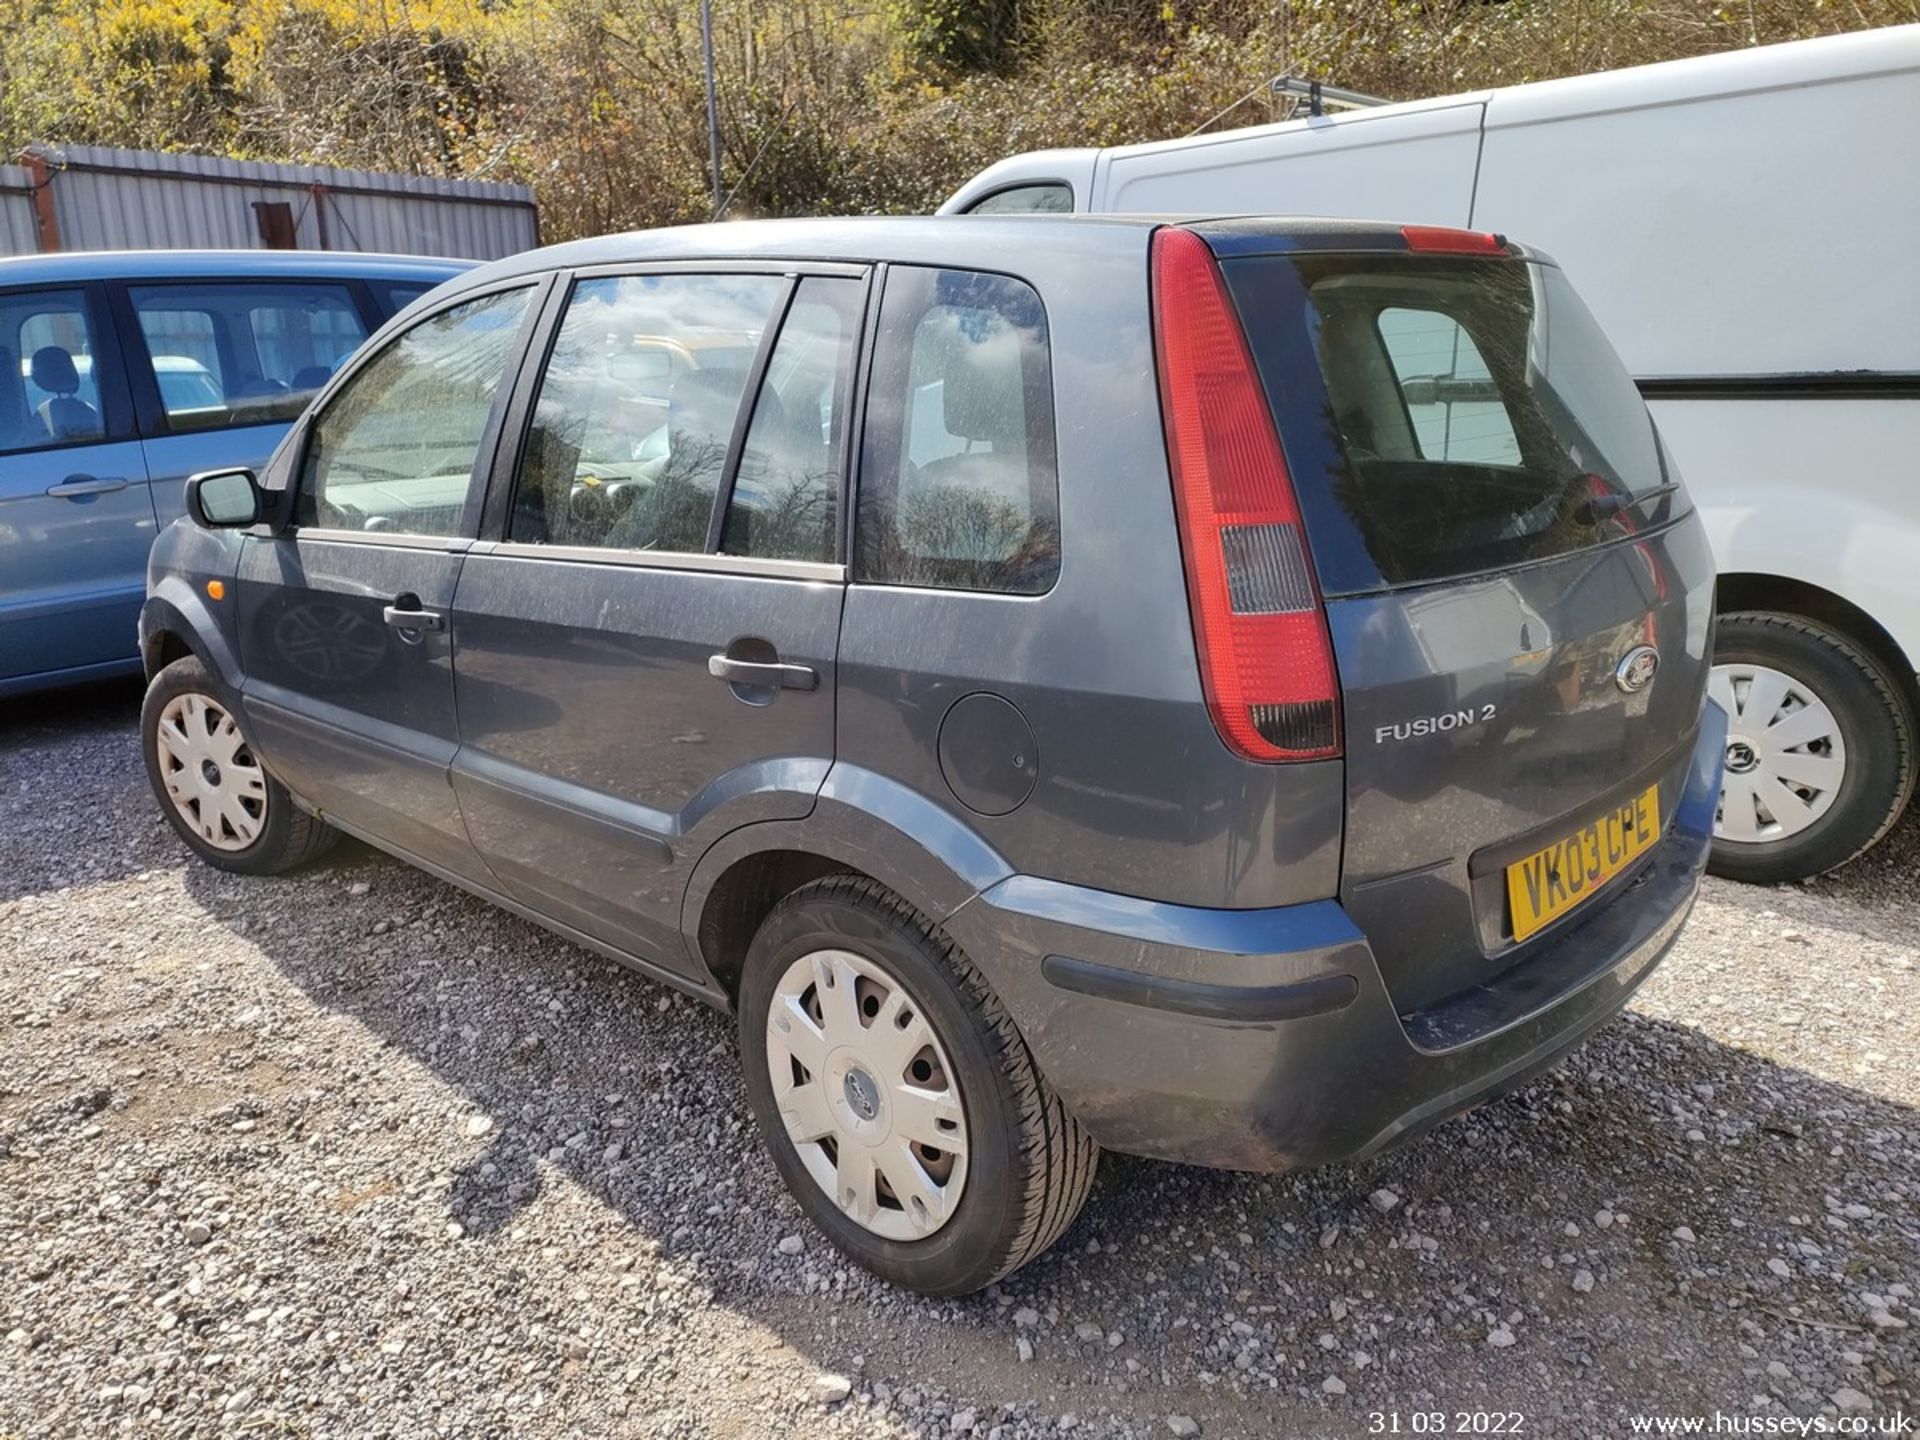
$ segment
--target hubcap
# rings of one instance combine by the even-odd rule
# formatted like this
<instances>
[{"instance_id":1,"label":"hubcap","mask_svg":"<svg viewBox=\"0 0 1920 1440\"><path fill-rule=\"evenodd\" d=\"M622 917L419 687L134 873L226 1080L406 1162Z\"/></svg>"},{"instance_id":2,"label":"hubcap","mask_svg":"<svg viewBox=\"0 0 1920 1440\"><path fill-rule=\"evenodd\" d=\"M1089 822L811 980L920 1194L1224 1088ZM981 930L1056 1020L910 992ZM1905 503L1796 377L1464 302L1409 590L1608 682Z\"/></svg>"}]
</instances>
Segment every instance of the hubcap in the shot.
<instances>
[{"instance_id":1,"label":"hubcap","mask_svg":"<svg viewBox=\"0 0 1920 1440\"><path fill-rule=\"evenodd\" d=\"M267 789L265 777L232 716L218 702L205 695L190 692L170 700L160 714L155 737L161 775L166 794L179 815L204 842L222 851L243 851L257 840L267 817Z\"/></svg>"},{"instance_id":2,"label":"hubcap","mask_svg":"<svg viewBox=\"0 0 1920 1440\"><path fill-rule=\"evenodd\" d=\"M777 985L767 1019L767 1063L783 1125L810 1177L842 1212L873 1234L899 1242L923 1239L939 1230L952 1216L966 1184L969 1136L963 1101L943 1044L913 996L879 964L846 950L820 950L793 961Z\"/></svg>"},{"instance_id":3,"label":"hubcap","mask_svg":"<svg viewBox=\"0 0 1920 1440\"><path fill-rule=\"evenodd\" d=\"M1846 751L1836 715L1814 690L1797 678L1763 665L1725 664L1713 668L1709 693L1728 713L1730 721L1723 782L1715 834L1718 839L1740 843L1765 843L1792 837L1817 821L1833 806L1846 772Z\"/></svg>"}]
</instances>

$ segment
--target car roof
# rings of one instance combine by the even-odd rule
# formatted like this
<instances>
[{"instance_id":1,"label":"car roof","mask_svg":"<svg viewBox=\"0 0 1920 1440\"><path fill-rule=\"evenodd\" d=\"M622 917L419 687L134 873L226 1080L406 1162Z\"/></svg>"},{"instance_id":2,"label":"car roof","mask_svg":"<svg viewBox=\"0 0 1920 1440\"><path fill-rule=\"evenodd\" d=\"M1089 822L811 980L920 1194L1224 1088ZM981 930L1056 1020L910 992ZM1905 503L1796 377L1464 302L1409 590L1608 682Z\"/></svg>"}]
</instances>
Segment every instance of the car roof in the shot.
<instances>
[{"instance_id":1,"label":"car roof","mask_svg":"<svg viewBox=\"0 0 1920 1440\"><path fill-rule=\"evenodd\" d=\"M1068 215L960 215L742 221L638 231L570 242L520 253L478 268L462 280L462 288L562 269L625 263L714 259L874 262L947 265L977 269L1017 269L1022 259L1038 251L1091 254L1140 248L1151 230L1170 224L1191 226L1209 235L1231 231L1242 246L1256 233L1277 250L1325 246L1331 238L1355 249L1378 244L1404 248L1398 224L1285 216L1233 217L1080 213Z\"/></svg>"},{"instance_id":2,"label":"car roof","mask_svg":"<svg viewBox=\"0 0 1920 1440\"><path fill-rule=\"evenodd\" d=\"M440 282L473 268L476 262L464 259L325 251L233 250L149 250L70 252L0 258L0 285L32 284L127 279L270 278L354 278Z\"/></svg>"}]
</instances>

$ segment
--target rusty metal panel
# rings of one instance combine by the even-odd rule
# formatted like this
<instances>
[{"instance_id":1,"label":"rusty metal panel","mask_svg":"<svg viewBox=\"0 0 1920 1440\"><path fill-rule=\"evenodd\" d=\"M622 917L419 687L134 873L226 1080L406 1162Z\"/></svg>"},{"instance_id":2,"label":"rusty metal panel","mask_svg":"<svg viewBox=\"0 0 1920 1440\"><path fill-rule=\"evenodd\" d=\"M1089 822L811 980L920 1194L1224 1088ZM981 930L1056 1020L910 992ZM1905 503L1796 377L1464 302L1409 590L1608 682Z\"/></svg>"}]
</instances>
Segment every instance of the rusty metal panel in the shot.
<instances>
[{"instance_id":1,"label":"rusty metal panel","mask_svg":"<svg viewBox=\"0 0 1920 1440\"><path fill-rule=\"evenodd\" d=\"M176 248L263 248L254 204L284 202L292 207L298 248L493 259L538 244L537 214L531 190L526 186L435 178L89 146L35 146L30 153L48 166L62 248L69 250Z\"/></svg>"},{"instance_id":2,"label":"rusty metal panel","mask_svg":"<svg viewBox=\"0 0 1920 1440\"><path fill-rule=\"evenodd\" d=\"M34 254L38 250L35 216L32 197L32 175L23 167L0 164L0 256Z\"/></svg>"}]
</instances>

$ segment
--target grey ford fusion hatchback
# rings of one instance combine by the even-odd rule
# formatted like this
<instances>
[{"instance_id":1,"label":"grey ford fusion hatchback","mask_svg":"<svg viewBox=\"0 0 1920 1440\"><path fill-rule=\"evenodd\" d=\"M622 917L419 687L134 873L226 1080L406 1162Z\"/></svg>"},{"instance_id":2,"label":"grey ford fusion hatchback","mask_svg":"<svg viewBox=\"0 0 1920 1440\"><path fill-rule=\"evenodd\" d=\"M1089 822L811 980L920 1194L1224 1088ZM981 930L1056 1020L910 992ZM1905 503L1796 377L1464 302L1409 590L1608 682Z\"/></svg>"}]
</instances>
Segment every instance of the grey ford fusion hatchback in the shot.
<instances>
[{"instance_id":1,"label":"grey ford fusion hatchback","mask_svg":"<svg viewBox=\"0 0 1920 1440\"><path fill-rule=\"evenodd\" d=\"M393 320L325 388L262 473L207 473L154 551L142 628L146 764L168 820L206 862L246 874L286 870L348 832L737 1016L748 1098L775 1165L815 1223L860 1264L917 1291L970 1292L1040 1254L1076 1216L1101 1149L1263 1171L1370 1155L1540 1071L1618 1011L1672 944L1693 900L1713 827L1726 720L1705 698L1713 568L1700 528L1627 374L1552 261L1489 234L1326 221L1016 217L759 223L624 236L547 249L470 272Z\"/></svg>"}]
</instances>

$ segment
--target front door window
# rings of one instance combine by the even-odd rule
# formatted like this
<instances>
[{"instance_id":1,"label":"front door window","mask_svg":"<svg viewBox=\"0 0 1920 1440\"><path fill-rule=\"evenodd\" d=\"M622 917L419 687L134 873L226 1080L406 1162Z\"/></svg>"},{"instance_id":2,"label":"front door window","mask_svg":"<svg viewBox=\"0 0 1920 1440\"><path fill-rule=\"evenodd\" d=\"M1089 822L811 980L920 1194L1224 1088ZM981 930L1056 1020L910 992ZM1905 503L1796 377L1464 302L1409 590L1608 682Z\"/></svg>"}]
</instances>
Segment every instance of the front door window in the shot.
<instances>
[{"instance_id":1,"label":"front door window","mask_svg":"<svg viewBox=\"0 0 1920 1440\"><path fill-rule=\"evenodd\" d=\"M462 534L474 483L475 462L526 312L530 291L524 288L485 295L435 314L392 341L343 385L310 427L295 521L302 525L393 534L451 536Z\"/></svg>"}]
</instances>

